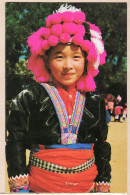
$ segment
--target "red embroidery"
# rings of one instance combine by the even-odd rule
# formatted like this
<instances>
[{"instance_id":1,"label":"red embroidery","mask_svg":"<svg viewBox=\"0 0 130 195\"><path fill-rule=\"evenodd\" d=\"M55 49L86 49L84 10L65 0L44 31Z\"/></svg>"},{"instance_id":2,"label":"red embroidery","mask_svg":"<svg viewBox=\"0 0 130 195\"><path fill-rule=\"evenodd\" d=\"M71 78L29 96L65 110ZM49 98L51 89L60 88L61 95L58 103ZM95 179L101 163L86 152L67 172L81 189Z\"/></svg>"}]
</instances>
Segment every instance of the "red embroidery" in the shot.
<instances>
[{"instance_id":1,"label":"red embroidery","mask_svg":"<svg viewBox=\"0 0 130 195\"><path fill-rule=\"evenodd\" d=\"M14 177L9 178L9 182L8 180L9 183L10 191L12 191L17 188L28 186L29 186L29 184L28 175L24 175L26 174Z\"/></svg>"},{"instance_id":2,"label":"red embroidery","mask_svg":"<svg viewBox=\"0 0 130 195\"><path fill-rule=\"evenodd\" d=\"M98 182L95 183L94 192L110 192L110 183L106 182L106 183L103 182L99 183L101 182L97 183Z\"/></svg>"}]
</instances>

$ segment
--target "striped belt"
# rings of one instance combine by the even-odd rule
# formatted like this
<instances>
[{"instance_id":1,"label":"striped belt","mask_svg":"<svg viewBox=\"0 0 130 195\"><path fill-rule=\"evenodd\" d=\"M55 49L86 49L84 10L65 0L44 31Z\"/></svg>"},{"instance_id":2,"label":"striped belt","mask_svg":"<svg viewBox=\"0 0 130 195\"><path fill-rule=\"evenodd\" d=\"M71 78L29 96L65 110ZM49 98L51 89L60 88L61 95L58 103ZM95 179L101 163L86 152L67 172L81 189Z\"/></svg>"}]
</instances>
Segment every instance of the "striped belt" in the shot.
<instances>
[{"instance_id":1,"label":"striped belt","mask_svg":"<svg viewBox=\"0 0 130 195\"><path fill-rule=\"evenodd\" d=\"M86 170L92 166L95 162L95 157L94 157L90 159L86 162L80 165L73 167L69 168L61 166L45 161L39 159L31 155L30 158L30 164L39 168L41 168L48 171L57 173L72 174L81 172Z\"/></svg>"}]
</instances>

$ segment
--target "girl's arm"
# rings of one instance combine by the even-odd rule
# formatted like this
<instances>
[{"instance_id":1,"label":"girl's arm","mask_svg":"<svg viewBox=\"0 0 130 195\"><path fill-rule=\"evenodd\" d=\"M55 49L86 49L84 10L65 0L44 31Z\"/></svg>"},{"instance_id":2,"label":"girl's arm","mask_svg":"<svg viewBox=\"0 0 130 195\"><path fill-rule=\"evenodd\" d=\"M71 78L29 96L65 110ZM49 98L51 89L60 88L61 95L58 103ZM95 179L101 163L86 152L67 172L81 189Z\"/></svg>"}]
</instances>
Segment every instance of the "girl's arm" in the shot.
<instances>
[{"instance_id":1,"label":"girl's arm","mask_svg":"<svg viewBox=\"0 0 130 195\"><path fill-rule=\"evenodd\" d=\"M26 165L26 152L27 144L30 144L29 138L28 133L29 135L29 123L32 112L35 110L36 102L33 92L30 90L26 89L24 90L18 94L16 98L12 100L12 104L10 108L9 115L9 117L7 121L7 132L6 153L6 157L8 169L9 185L11 193L12 192L28 192L29 190L28 173L28 169Z\"/></svg>"},{"instance_id":2,"label":"girl's arm","mask_svg":"<svg viewBox=\"0 0 130 195\"><path fill-rule=\"evenodd\" d=\"M94 144L95 162L97 166L98 172L98 174L95 180L95 192L110 192L110 188L111 170L110 162L111 154L111 148L110 144L106 141L107 137L108 129L106 121L105 103L104 100L100 100L100 104L99 108L100 112L100 120L97 126L96 131L96 140Z\"/></svg>"}]
</instances>

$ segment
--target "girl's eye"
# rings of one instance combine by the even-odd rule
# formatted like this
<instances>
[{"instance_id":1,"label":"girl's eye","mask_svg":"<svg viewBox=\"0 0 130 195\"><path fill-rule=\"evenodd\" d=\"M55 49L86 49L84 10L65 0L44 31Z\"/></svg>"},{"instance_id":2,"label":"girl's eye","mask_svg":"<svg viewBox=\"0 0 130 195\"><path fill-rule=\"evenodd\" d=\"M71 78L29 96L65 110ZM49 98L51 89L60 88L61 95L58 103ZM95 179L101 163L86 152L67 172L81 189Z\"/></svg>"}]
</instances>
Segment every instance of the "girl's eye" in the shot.
<instances>
[{"instance_id":1,"label":"girl's eye","mask_svg":"<svg viewBox=\"0 0 130 195\"><path fill-rule=\"evenodd\" d=\"M79 57L81 56L77 55L73 57L76 59L81 58Z\"/></svg>"},{"instance_id":2,"label":"girl's eye","mask_svg":"<svg viewBox=\"0 0 130 195\"><path fill-rule=\"evenodd\" d=\"M62 56L56 56L56 59L62 59L64 57Z\"/></svg>"}]
</instances>

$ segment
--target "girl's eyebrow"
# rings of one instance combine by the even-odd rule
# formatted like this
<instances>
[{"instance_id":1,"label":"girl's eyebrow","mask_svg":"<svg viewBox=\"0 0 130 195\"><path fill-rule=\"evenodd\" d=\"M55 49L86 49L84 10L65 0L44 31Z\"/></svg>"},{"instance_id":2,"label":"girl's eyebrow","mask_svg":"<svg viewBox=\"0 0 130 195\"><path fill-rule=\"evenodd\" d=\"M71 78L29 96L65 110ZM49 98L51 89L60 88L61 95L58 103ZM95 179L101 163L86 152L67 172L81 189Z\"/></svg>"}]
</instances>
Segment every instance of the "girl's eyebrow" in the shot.
<instances>
[{"instance_id":1,"label":"girl's eyebrow","mask_svg":"<svg viewBox=\"0 0 130 195\"><path fill-rule=\"evenodd\" d=\"M55 55L63 53L60 51L58 51L53 54Z\"/></svg>"}]
</instances>

